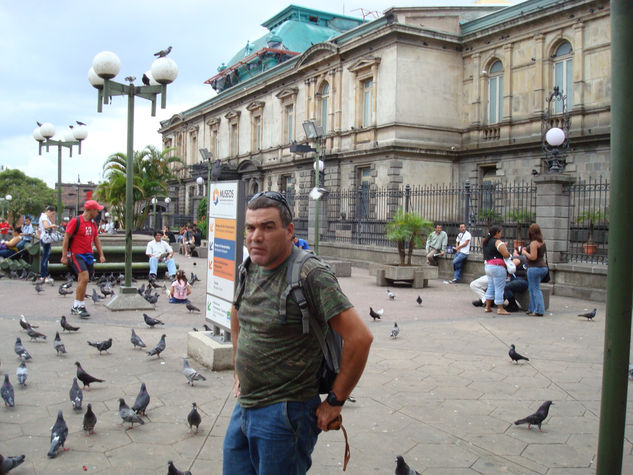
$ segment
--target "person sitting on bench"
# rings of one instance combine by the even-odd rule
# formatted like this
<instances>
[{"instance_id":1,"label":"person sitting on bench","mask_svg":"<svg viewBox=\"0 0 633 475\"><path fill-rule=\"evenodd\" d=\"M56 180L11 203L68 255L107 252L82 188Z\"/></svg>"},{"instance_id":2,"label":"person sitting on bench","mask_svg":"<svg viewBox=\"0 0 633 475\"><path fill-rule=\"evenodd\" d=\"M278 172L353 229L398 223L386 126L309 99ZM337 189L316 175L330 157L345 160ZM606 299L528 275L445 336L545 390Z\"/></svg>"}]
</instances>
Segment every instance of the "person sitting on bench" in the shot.
<instances>
[{"instance_id":1,"label":"person sitting on bench","mask_svg":"<svg viewBox=\"0 0 633 475\"><path fill-rule=\"evenodd\" d=\"M158 262L165 262L168 272L169 278L173 280L175 278L177 271L175 262L173 256L174 251L168 243L162 239L163 235L163 231L157 229L154 234L154 239L148 243L146 250L146 254L149 258L149 264L150 268L149 273L150 277L156 278L157 276Z\"/></svg>"},{"instance_id":2,"label":"person sitting on bench","mask_svg":"<svg viewBox=\"0 0 633 475\"><path fill-rule=\"evenodd\" d=\"M22 231L20 227L15 227L12 231L12 238L8 240L4 240L0 242L0 257L5 257L5 258L14 256L18 251L18 245L22 239L21 235L20 235Z\"/></svg>"}]
</instances>

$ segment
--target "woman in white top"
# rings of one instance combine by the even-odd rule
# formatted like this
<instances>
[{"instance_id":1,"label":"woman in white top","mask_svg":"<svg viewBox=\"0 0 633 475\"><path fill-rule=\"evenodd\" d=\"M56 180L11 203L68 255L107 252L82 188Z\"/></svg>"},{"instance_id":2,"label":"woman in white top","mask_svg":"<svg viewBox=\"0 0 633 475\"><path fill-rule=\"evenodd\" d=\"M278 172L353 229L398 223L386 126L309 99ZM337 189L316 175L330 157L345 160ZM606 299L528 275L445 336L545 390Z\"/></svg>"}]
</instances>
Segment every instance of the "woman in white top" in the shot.
<instances>
[{"instance_id":1,"label":"woman in white top","mask_svg":"<svg viewBox=\"0 0 633 475\"><path fill-rule=\"evenodd\" d=\"M39 232L40 236L49 229L54 231L58 227L55 223L56 208L51 205L46 207L44 212L40 215L39 222ZM41 256L40 277L46 282L51 282L48 271L48 263L52 244L50 243L46 244L41 242Z\"/></svg>"}]
</instances>

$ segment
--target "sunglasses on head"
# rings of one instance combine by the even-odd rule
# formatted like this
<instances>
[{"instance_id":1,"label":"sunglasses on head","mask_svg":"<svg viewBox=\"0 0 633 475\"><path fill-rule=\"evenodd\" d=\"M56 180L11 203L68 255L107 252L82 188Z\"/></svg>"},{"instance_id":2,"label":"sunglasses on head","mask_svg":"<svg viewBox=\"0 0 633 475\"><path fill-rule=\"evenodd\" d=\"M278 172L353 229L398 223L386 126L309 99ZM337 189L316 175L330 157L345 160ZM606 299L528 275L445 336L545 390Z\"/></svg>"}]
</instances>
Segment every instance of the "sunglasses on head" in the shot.
<instances>
[{"instance_id":1,"label":"sunglasses on head","mask_svg":"<svg viewBox=\"0 0 633 475\"><path fill-rule=\"evenodd\" d=\"M249 200L249 204L255 200L263 196L264 197L268 198L283 204L290 213L292 217L292 212L286 199L281 193L274 191L263 191L257 193Z\"/></svg>"}]
</instances>

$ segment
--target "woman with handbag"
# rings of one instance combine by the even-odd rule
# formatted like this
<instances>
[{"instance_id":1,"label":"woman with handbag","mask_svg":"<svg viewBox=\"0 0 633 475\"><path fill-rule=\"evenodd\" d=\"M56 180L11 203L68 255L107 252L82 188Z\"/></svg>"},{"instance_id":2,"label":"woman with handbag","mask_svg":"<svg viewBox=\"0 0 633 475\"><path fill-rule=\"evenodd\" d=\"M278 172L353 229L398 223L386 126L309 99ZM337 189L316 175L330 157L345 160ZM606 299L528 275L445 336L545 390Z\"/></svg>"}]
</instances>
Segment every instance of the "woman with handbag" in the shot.
<instances>
[{"instance_id":1,"label":"woman with handbag","mask_svg":"<svg viewBox=\"0 0 633 475\"><path fill-rule=\"evenodd\" d=\"M40 276L43 281L47 283L51 281L48 271L48 264L52 243L52 241L45 243L46 238L42 239L42 236L47 233L51 233L56 230L58 226L55 223L56 208L52 205L48 205L40 216L39 221L39 228L41 248L41 255Z\"/></svg>"},{"instance_id":2,"label":"woman with handbag","mask_svg":"<svg viewBox=\"0 0 633 475\"><path fill-rule=\"evenodd\" d=\"M497 314L502 315L510 315L510 313L503 308L504 300L504 291L507 274L505 259L510 258L510 254L505 243L500 240L502 232L501 226L494 225L489 228L488 233L482 243L485 266L485 272L488 279L488 285L485 296L486 301L485 312L491 312L493 300L497 308Z\"/></svg>"},{"instance_id":3,"label":"woman with handbag","mask_svg":"<svg viewBox=\"0 0 633 475\"><path fill-rule=\"evenodd\" d=\"M529 244L522 250L522 254L527 256L527 274L529 298L528 316L542 317L545 311L543 294L540 288L540 284L545 276L549 273L546 261L546 246L543 239L541 230L538 224L534 223L529 226L528 234Z\"/></svg>"}]
</instances>

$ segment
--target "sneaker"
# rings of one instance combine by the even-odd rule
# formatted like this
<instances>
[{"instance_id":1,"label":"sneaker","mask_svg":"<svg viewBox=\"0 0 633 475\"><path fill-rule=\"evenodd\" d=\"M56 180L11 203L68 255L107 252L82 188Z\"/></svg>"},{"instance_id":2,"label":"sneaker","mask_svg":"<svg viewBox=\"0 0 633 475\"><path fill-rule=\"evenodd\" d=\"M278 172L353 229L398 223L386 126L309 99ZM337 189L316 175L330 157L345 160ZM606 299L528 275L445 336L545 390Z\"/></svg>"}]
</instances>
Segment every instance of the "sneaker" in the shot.
<instances>
[{"instance_id":1,"label":"sneaker","mask_svg":"<svg viewBox=\"0 0 633 475\"><path fill-rule=\"evenodd\" d=\"M482 300L477 299L477 300L472 301L472 305L476 307L482 307L484 304L480 301Z\"/></svg>"},{"instance_id":2,"label":"sneaker","mask_svg":"<svg viewBox=\"0 0 633 475\"><path fill-rule=\"evenodd\" d=\"M74 307L74 305L71 309L71 314L75 314L79 316L80 318L85 319L89 318L90 316L85 307Z\"/></svg>"},{"instance_id":3,"label":"sneaker","mask_svg":"<svg viewBox=\"0 0 633 475\"><path fill-rule=\"evenodd\" d=\"M460 282L457 279L453 279L449 281L450 284L454 284Z\"/></svg>"}]
</instances>

